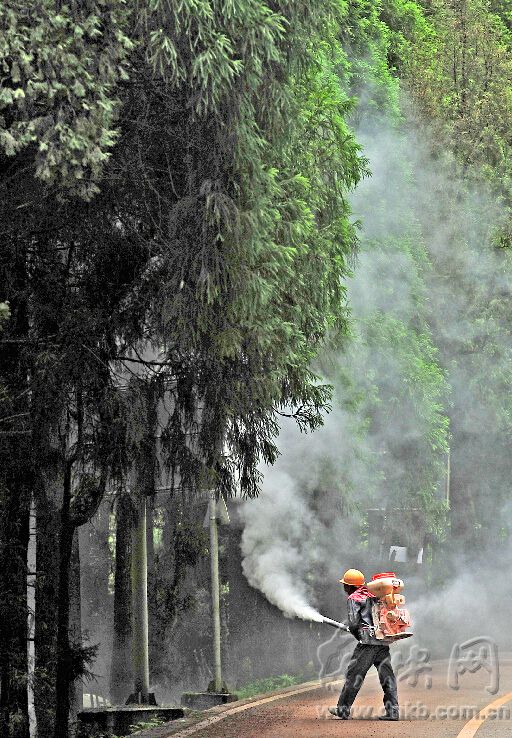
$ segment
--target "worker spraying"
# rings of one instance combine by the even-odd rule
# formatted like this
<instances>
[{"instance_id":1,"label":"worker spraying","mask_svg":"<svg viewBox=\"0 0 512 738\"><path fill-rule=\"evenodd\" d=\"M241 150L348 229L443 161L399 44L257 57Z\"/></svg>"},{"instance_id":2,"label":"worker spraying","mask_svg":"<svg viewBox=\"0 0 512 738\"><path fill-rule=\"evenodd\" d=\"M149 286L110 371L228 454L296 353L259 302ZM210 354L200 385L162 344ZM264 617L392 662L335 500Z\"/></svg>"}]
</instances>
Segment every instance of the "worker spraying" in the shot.
<instances>
[{"instance_id":1,"label":"worker spraying","mask_svg":"<svg viewBox=\"0 0 512 738\"><path fill-rule=\"evenodd\" d=\"M347 596L348 629L358 641L349 663L343 688L339 697L337 706L329 708L330 713L341 719L349 719L352 705L361 687L366 674L372 665L376 667L384 695L383 700L386 713L378 719L395 721L399 719L399 710L396 679L391 663L389 644L396 640L413 635L406 630L410 625L409 613L403 606L405 601L402 594L403 584L392 571L378 574L366 585L363 573L355 569L348 569L340 580Z\"/></svg>"}]
</instances>

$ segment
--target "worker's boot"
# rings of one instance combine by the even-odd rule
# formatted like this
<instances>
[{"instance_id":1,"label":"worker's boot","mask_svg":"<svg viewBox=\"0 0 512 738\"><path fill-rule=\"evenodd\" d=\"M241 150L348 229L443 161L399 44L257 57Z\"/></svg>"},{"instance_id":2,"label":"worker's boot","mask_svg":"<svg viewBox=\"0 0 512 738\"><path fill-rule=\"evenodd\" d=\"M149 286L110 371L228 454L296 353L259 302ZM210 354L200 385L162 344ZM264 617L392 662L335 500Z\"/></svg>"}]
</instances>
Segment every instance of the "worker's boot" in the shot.
<instances>
[{"instance_id":1,"label":"worker's boot","mask_svg":"<svg viewBox=\"0 0 512 738\"><path fill-rule=\"evenodd\" d=\"M337 706L335 707L328 707L329 713L340 719L346 720L350 718L350 710L346 708L340 708Z\"/></svg>"},{"instance_id":2,"label":"worker's boot","mask_svg":"<svg viewBox=\"0 0 512 738\"><path fill-rule=\"evenodd\" d=\"M392 708L389 710L387 710L385 714L379 717L379 720L386 721L398 721L399 719L399 710L397 706L396 708Z\"/></svg>"}]
</instances>

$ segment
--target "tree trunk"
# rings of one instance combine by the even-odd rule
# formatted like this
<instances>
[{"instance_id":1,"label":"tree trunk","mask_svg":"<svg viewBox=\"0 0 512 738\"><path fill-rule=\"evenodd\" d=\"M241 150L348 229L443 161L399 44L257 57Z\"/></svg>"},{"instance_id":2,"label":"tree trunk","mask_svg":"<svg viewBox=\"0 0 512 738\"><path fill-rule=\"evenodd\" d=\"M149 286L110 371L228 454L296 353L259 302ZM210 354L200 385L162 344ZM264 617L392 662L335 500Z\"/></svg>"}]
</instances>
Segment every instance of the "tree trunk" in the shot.
<instances>
[{"instance_id":1,"label":"tree trunk","mask_svg":"<svg viewBox=\"0 0 512 738\"><path fill-rule=\"evenodd\" d=\"M27 694L28 698L29 730L31 738L36 738L37 734L37 723L34 708L34 678L35 656L35 619L36 615L35 604L35 592L37 572L36 544L37 534L37 521L35 504L32 498L30 509L29 540L27 556L27 603L29 612L28 641L28 675Z\"/></svg>"},{"instance_id":2,"label":"tree trunk","mask_svg":"<svg viewBox=\"0 0 512 738\"><path fill-rule=\"evenodd\" d=\"M69 594L70 598L69 637L72 647L82 647L81 604L80 569L80 551L78 530L75 530L73 538L70 566ZM72 736L75 736L77 731L77 721L78 713L83 709L83 686L82 677L78 676L71 685L70 708L70 723Z\"/></svg>"},{"instance_id":3,"label":"tree trunk","mask_svg":"<svg viewBox=\"0 0 512 738\"><path fill-rule=\"evenodd\" d=\"M35 665L34 698L38 731L38 735L48 737L53 735L55 711L55 678L57 639L57 623L55 607L57 601L59 562L59 540L60 514L63 488L60 461L54 459L55 463L51 465L51 451L47 450L46 467L39 476L36 488L36 510L37 520L36 553L38 570L35 594L36 605L35 634Z\"/></svg>"},{"instance_id":4,"label":"tree trunk","mask_svg":"<svg viewBox=\"0 0 512 738\"><path fill-rule=\"evenodd\" d=\"M142 495L137 502L137 519L132 531L132 564L131 568L132 588L132 661L134 681L134 693L140 697L140 703L147 703L149 699L149 656L148 623L147 578L147 541L146 518L146 498Z\"/></svg>"},{"instance_id":5,"label":"tree trunk","mask_svg":"<svg viewBox=\"0 0 512 738\"><path fill-rule=\"evenodd\" d=\"M2 267L0 274L5 289L3 297L10 301L11 315L1 335L1 347L2 357L0 382L5 393L2 404L2 422L0 436L0 692L0 735L10 738L27 738L29 734L27 679L28 670L27 645L28 610L27 606L26 567L28 547L31 488L32 484L29 419L30 404L28 391L29 375L26 345L29 329L27 297L26 249L16 243L8 274Z\"/></svg>"},{"instance_id":6,"label":"tree trunk","mask_svg":"<svg viewBox=\"0 0 512 738\"><path fill-rule=\"evenodd\" d=\"M71 474L72 464L68 461L66 465L64 477L64 490L62 508L61 512L58 591L57 608L57 657L55 686L56 702L54 738L69 738L69 727L71 687L73 682L73 667L69 628L70 604L70 567L75 530L70 519L71 487Z\"/></svg>"},{"instance_id":7,"label":"tree trunk","mask_svg":"<svg viewBox=\"0 0 512 738\"><path fill-rule=\"evenodd\" d=\"M148 497L146 505L147 551L147 568L148 590L149 628L151 632L151 624L155 614L156 608L156 583L155 560L154 535L154 521L155 497Z\"/></svg>"},{"instance_id":8,"label":"tree trunk","mask_svg":"<svg viewBox=\"0 0 512 738\"><path fill-rule=\"evenodd\" d=\"M27 650L28 611L27 604L27 574L26 563L29 535L29 511L28 492L19 486L17 494L6 494L6 499L0 505L0 515L2 522L2 539L0 549L0 566L2 585L0 596L0 647L1 681L0 735L11 738L29 738L27 681L28 667Z\"/></svg>"},{"instance_id":9,"label":"tree trunk","mask_svg":"<svg viewBox=\"0 0 512 738\"><path fill-rule=\"evenodd\" d=\"M169 636L169 631L173 629L169 624L173 622L175 615L173 604L172 587L175 571L175 559L173 554L176 530L177 514L176 507L178 503L170 496L166 498L163 510L163 523L161 548L156 556L152 579L153 585L153 594L150 590L150 630L149 634L150 646L150 657L151 669L156 681L164 682L169 672L169 664L167 654L167 643ZM165 594L166 601L164 606L156 607L157 587Z\"/></svg>"},{"instance_id":10,"label":"tree trunk","mask_svg":"<svg viewBox=\"0 0 512 738\"><path fill-rule=\"evenodd\" d=\"M118 499L116 505L116 537L115 570L114 608L113 619L113 643L110 688L110 699L113 704L124 704L131 692L133 681L131 663L131 534L133 522L133 509L131 501L128 495L121 495Z\"/></svg>"},{"instance_id":11,"label":"tree trunk","mask_svg":"<svg viewBox=\"0 0 512 738\"><path fill-rule=\"evenodd\" d=\"M87 636L89 644L99 644L99 649L94 665L94 673L98 675L96 682L99 692L106 697L110 694L110 677L112 665L112 645L113 595L109 589L109 576L113 558L109 549L110 517L110 502L106 501L100 507L94 518L94 524L86 524L79 527L82 610L82 621L83 629Z\"/></svg>"},{"instance_id":12,"label":"tree trunk","mask_svg":"<svg viewBox=\"0 0 512 738\"><path fill-rule=\"evenodd\" d=\"M155 502L154 497L148 497L146 507L146 521L147 553L148 575L148 588L149 590L150 573L153 574L155 560L154 559L154 508ZM148 597L150 597L152 593L148 593Z\"/></svg>"}]
</instances>

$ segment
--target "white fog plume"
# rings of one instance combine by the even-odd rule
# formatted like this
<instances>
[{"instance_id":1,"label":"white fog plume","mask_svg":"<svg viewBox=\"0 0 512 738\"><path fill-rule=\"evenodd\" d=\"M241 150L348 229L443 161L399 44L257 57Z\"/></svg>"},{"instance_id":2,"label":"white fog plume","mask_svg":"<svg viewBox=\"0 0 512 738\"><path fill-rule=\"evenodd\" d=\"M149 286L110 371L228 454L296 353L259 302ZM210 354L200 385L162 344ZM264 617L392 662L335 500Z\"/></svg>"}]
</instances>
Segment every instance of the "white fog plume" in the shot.
<instances>
[{"instance_id":1,"label":"white fog plume","mask_svg":"<svg viewBox=\"0 0 512 738\"><path fill-rule=\"evenodd\" d=\"M343 552L357 536L358 531L351 529L342 513L339 497L334 488L330 494L319 490L319 480L329 476L334 480L345 477L348 470L355 474L362 474L355 451L348 439L352 437L349 428L352 420L347 413L334 411L326 420L325 426L313 434L302 434L289 422L285 422L280 437L280 445L285 451L274 467L266 468L262 493L259 498L244 503L241 512L244 528L242 539L243 571L250 584L259 590L287 616L322 622L322 616L314 606L314 585L321 581L330 581L334 588L343 571ZM346 442L340 444L339 433L346 431ZM353 458L350 465L348 455Z\"/></svg>"},{"instance_id":2,"label":"white fog plume","mask_svg":"<svg viewBox=\"0 0 512 738\"><path fill-rule=\"evenodd\" d=\"M277 494L270 496L263 494L260 498L245 506L245 512L241 512L245 523L242 546L244 554L243 570L250 584L264 593L269 601L279 607L285 615L320 622L322 618L321 614L308 604L311 598L306 583L307 571L311 556L306 554L304 541L309 541L313 532L308 520L308 510L292 478L287 473L278 471L271 475Z\"/></svg>"}]
</instances>

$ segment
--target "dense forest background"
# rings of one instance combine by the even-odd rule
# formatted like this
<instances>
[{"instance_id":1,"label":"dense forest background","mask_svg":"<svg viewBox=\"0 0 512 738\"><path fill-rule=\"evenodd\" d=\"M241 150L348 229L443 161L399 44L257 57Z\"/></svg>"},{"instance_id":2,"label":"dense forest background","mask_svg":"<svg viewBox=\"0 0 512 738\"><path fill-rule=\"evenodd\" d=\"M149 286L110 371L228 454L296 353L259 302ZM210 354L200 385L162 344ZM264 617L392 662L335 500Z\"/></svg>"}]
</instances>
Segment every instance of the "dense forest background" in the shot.
<instances>
[{"instance_id":1,"label":"dense forest background","mask_svg":"<svg viewBox=\"0 0 512 738\"><path fill-rule=\"evenodd\" d=\"M9 738L27 738L37 720L38 738L66 738L75 723L83 689L122 703L133 688L129 662L132 531L140 529L141 500L147 504L151 682L159 700L176 700L185 688L205 688L212 675L208 540L203 524L209 489L230 500L231 526L221 533L223 653L230 687L272 675L314 673L321 632L313 625L281 617L292 589L337 616L335 575L349 564L387 566L390 543L422 552L422 563L406 562L426 646L431 625L450 636L450 626L420 598L429 582L445 587L445 596L464 601L466 572L484 564L505 572L510 555L511 381L512 14L507 3L478 0L265 2L259 0L39 3L37 12L20 0L7 0L0 8L1 367L0 389L0 734Z\"/></svg>"}]
</instances>

